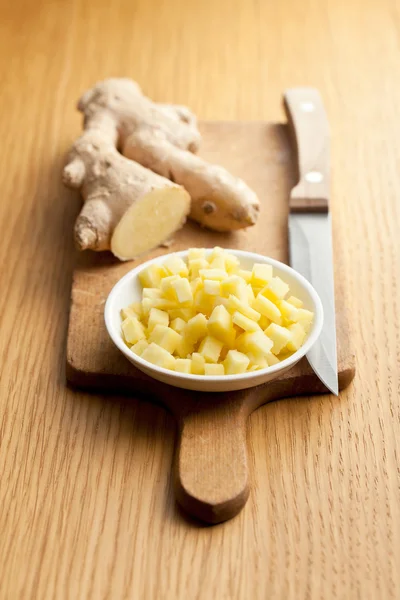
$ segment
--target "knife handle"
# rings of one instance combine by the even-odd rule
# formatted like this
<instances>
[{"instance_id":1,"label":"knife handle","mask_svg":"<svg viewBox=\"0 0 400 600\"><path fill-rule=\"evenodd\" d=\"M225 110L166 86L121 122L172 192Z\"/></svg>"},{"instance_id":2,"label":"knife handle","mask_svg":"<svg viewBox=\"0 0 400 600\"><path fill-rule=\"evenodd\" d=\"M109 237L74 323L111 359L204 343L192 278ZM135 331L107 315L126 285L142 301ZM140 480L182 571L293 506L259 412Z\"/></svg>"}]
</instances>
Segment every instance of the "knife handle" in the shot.
<instances>
[{"instance_id":1,"label":"knife handle","mask_svg":"<svg viewBox=\"0 0 400 600\"><path fill-rule=\"evenodd\" d=\"M329 212L330 168L329 125L320 93L314 88L291 88L284 93L284 106L290 128L296 148L298 164L298 183L291 191L289 204L290 212L304 213L313 212Z\"/></svg>"}]
</instances>

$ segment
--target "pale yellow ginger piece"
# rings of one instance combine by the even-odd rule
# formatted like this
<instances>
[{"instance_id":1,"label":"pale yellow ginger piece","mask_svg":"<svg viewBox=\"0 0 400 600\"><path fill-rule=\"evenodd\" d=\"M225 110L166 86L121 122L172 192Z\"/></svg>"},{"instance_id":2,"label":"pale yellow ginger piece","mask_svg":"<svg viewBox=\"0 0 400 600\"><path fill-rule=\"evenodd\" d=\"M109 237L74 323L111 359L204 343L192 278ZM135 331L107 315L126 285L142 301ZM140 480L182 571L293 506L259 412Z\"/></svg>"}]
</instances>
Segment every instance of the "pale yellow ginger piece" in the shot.
<instances>
[{"instance_id":1,"label":"pale yellow ginger piece","mask_svg":"<svg viewBox=\"0 0 400 600\"><path fill-rule=\"evenodd\" d=\"M189 266L193 260L200 259L205 259L205 249L203 248L190 248L188 251L188 258Z\"/></svg>"},{"instance_id":2,"label":"pale yellow ginger piece","mask_svg":"<svg viewBox=\"0 0 400 600\"><path fill-rule=\"evenodd\" d=\"M232 294L241 300L247 300L248 296L247 287L245 281L237 275L231 275L226 279L221 282L221 292L223 296L228 297Z\"/></svg>"},{"instance_id":3,"label":"pale yellow ginger piece","mask_svg":"<svg viewBox=\"0 0 400 600\"><path fill-rule=\"evenodd\" d=\"M297 311L296 323L297 321L303 328L306 332L307 334L310 329L314 318L314 315L311 311L301 308Z\"/></svg>"},{"instance_id":4,"label":"pale yellow ginger piece","mask_svg":"<svg viewBox=\"0 0 400 600\"><path fill-rule=\"evenodd\" d=\"M261 331L260 327L256 322L237 311L233 314L232 319L233 323L243 330L248 332Z\"/></svg>"},{"instance_id":5,"label":"pale yellow ginger piece","mask_svg":"<svg viewBox=\"0 0 400 600\"><path fill-rule=\"evenodd\" d=\"M191 359L181 358L177 358L179 359L175 359L175 371L184 373L189 374L191 373Z\"/></svg>"},{"instance_id":6,"label":"pale yellow ginger piece","mask_svg":"<svg viewBox=\"0 0 400 600\"><path fill-rule=\"evenodd\" d=\"M214 246L208 256L208 261L211 262L216 258L218 257L225 256L226 252L223 247L218 246Z\"/></svg>"},{"instance_id":7,"label":"pale yellow ginger piece","mask_svg":"<svg viewBox=\"0 0 400 600\"><path fill-rule=\"evenodd\" d=\"M289 325L287 329L289 330L291 335L289 341L286 346L288 350L294 352L298 350L303 344L306 337L306 333L303 327L298 323L294 323Z\"/></svg>"},{"instance_id":8,"label":"pale yellow ginger piece","mask_svg":"<svg viewBox=\"0 0 400 600\"><path fill-rule=\"evenodd\" d=\"M196 352L193 352L191 356L191 370L192 374L201 375L203 375L205 371L205 360L204 356Z\"/></svg>"},{"instance_id":9,"label":"pale yellow ginger piece","mask_svg":"<svg viewBox=\"0 0 400 600\"><path fill-rule=\"evenodd\" d=\"M173 320L177 318L181 318L182 319L186 322L194 316L195 316L195 312L193 308L182 308L178 307L180 308L173 308L169 310L169 315L171 320Z\"/></svg>"},{"instance_id":10,"label":"pale yellow ginger piece","mask_svg":"<svg viewBox=\"0 0 400 600\"><path fill-rule=\"evenodd\" d=\"M242 180L235 177L222 167L210 164L193 153L199 148L200 135L196 125L196 118L186 107L154 103L143 94L139 86L132 79L114 79L103 80L83 94L77 106L84 115L84 125L87 132L100 132L116 153L117 141L122 153L121 159L127 156L129 164L139 164L183 186L191 197L191 218L211 229L230 231L253 225L257 219L260 203L255 193ZM69 176L76 188L82 186L85 179L91 182L99 170L103 176L98 184L98 190L110 190L111 197L123 195L124 187L118 185L121 180L126 181L129 193L133 186L121 167L117 164L103 186L107 173L108 161L100 162L90 170L75 143L71 157L71 161L77 157L83 162L83 166L77 166ZM142 234L146 232L146 228L159 229L165 219L155 205L147 211L147 221L142 220L138 229ZM98 152L100 158L106 158L102 149L90 149L91 159ZM177 210L175 204L171 202L171 213Z\"/></svg>"},{"instance_id":11,"label":"pale yellow ginger piece","mask_svg":"<svg viewBox=\"0 0 400 600\"><path fill-rule=\"evenodd\" d=\"M150 332L158 325L162 325L168 328L169 322L169 317L168 312L158 309L154 307L150 309L148 321L148 328Z\"/></svg>"},{"instance_id":12,"label":"pale yellow ginger piece","mask_svg":"<svg viewBox=\"0 0 400 600\"><path fill-rule=\"evenodd\" d=\"M167 271L169 275L179 275L182 277L187 277L189 272L186 264L183 259L175 255L170 256L164 260L163 265Z\"/></svg>"},{"instance_id":13,"label":"pale yellow ginger piece","mask_svg":"<svg viewBox=\"0 0 400 600\"><path fill-rule=\"evenodd\" d=\"M222 305L218 305L213 310L208 321L208 330L211 335L229 346L231 346L234 342L236 334L234 328L233 329L232 317L225 307Z\"/></svg>"},{"instance_id":14,"label":"pale yellow ginger piece","mask_svg":"<svg viewBox=\"0 0 400 600\"><path fill-rule=\"evenodd\" d=\"M199 290L195 295L193 304L195 309L200 312L207 316L211 314L214 304L213 297L207 295L203 290Z\"/></svg>"},{"instance_id":15,"label":"pale yellow ginger piece","mask_svg":"<svg viewBox=\"0 0 400 600\"><path fill-rule=\"evenodd\" d=\"M228 275L225 270L221 269L213 269L209 268L207 269L200 269L199 272L200 277L204 280L206 279L213 280L222 281L222 280L227 278L229 276Z\"/></svg>"},{"instance_id":16,"label":"pale yellow ginger piece","mask_svg":"<svg viewBox=\"0 0 400 600\"><path fill-rule=\"evenodd\" d=\"M231 313L238 311L240 312L249 318L257 322L260 318L260 313L252 308L245 302L240 300L231 294L228 299L228 308Z\"/></svg>"},{"instance_id":17,"label":"pale yellow ginger piece","mask_svg":"<svg viewBox=\"0 0 400 600\"><path fill-rule=\"evenodd\" d=\"M200 345L199 349L199 353L204 357L206 361L211 362L217 363L223 346L223 342L216 338L212 336L208 335L203 340Z\"/></svg>"},{"instance_id":18,"label":"pale yellow ginger piece","mask_svg":"<svg viewBox=\"0 0 400 600\"><path fill-rule=\"evenodd\" d=\"M279 303L279 301L283 299L289 290L289 286L279 277L275 276L269 282L261 291L261 294L270 300L275 303Z\"/></svg>"},{"instance_id":19,"label":"pale yellow ginger piece","mask_svg":"<svg viewBox=\"0 0 400 600\"><path fill-rule=\"evenodd\" d=\"M264 286L272 279L273 275L273 269L271 265L265 264L256 263L253 265L251 281L252 285L256 287L259 286Z\"/></svg>"},{"instance_id":20,"label":"pale yellow ginger piece","mask_svg":"<svg viewBox=\"0 0 400 600\"><path fill-rule=\"evenodd\" d=\"M266 368L270 365L267 361L266 354L247 352L246 354L249 359L249 365L252 367L256 366L259 369Z\"/></svg>"},{"instance_id":21,"label":"pale yellow ginger piece","mask_svg":"<svg viewBox=\"0 0 400 600\"><path fill-rule=\"evenodd\" d=\"M295 307L290 303L284 300L282 300L279 304L279 308L281 312L282 315L286 321L287 322L292 323L296 321L297 321L297 317L298 309Z\"/></svg>"},{"instance_id":22,"label":"pale yellow ginger piece","mask_svg":"<svg viewBox=\"0 0 400 600\"><path fill-rule=\"evenodd\" d=\"M226 271L225 266L225 258L223 254L216 256L212 259L209 260L209 267L212 269L220 269L224 271Z\"/></svg>"},{"instance_id":23,"label":"pale yellow ginger piece","mask_svg":"<svg viewBox=\"0 0 400 600\"><path fill-rule=\"evenodd\" d=\"M149 345L146 339L141 339L132 346L131 346L130 350L134 353L139 356L141 356L143 352L148 346Z\"/></svg>"},{"instance_id":24,"label":"pale yellow ginger piece","mask_svg":"<svg viewBox=\"0 0 400 600\"><path fill-rule=\"evenodd\" d=\"M153 364L166 369L174 370L175 362L175 358L168 351L156 344L157 343L152 342L142 353L141 358Z\"/></svg>"},{"instance_id":25,"label":"pale yellow ginger piece","mask_svg":"<svg viewBox=\"0 0 400 600\"><path fill-rule=\"evenodd\" d=\"M264 332L273 343L271 350L272 353L276 355L280 353L282 349L286 347L291 338L291 332L286 328L276 324L277 323L271 323L268 328Z\"/></svg>"},{"instance_id":26,"label":"pale yellow ginger piece","mask_svg":"<svg viewBox=\"0 0 400 600\"><path fill-rule=\"evenodd\" d=\"M199 275L200 270L203 270L209 268L209 264L207 260L204 258L199 258L197 259L193 259L190 263L190 275L192 279L198 277Z\"/></svg>"},{"instance_id":27,"label":"pale yellow ginger piece","mask_svg":"<svg viewBox=\"0 0 400 600\"><path fill-rule=\"evenodd\" d=\"M202 338L205 337L208 331L207 324L207 319L201 312L195 316L191 318L185 326L183 332L184 337L190 341L190 342L195 343Z\"/></svg>"},{"instance_id":28,"label":"pale yellow ginger piece","mask_svg":"<svg viewBox=\"0 0 400 600\"><path fill-rule=\"evenodd\" d=\"M145 338L145 332L144 327L140 321L135 317L129 317L123 321L121 326L123 335L126 342L130 344L134 344L141 339Z\"/></svg>"},{"instance_id":29,"label":"pale yellow ginger piece","mask_svg":"<svg viewBox=\"0 0 400 600\"><path fill-rule=\"evenodd\" d=\"M187 278L183 278L172 282L171 287L174 289L176 297L181 305L185 304L189 304L189 305L193 303L193 295L191 287L189 282Z\"/></svg>"},{"instance_id":30,"label":"pale yellow ginger piece","mask_svg":"<svg viewBox=\"0 0 400 600\"><path fill-rule=\"evenodd\" d=\"M291 304L297 308L302 308L304 305L302 301L298 298L294 296L290 296L287 300L287 302Z\"/></svg>"},{"instance_id":31,"label":"pale yellow ginger piece","mask_svg":"<svg viewBox=\"0 0 400 600\"><path fill-rule=\"evenodd\" d=\"M273 344L272 340L268 337L261 331L256 332L246 332L242 334L237 338L236 343L236 349L244 353L250 352L256 355L262 353L260 354L267 355L271 351Z\"/></svg>"},{"instance_id":32,"label":"pale yellow ginger piece","mask_svg":"<svg viewBox=\"0 0 400 600\"><path fill-rule=\"evenodd\" d=\"M168 351L169 353L173 354L177 348L178 345L182 339L182 336L177 332L171 328L163 325L156 325L150 334L149 338L149 342L153 342Z\"/></svg>"},{"instance_id":33,"label":"pale yellow ginger piece","mask_svg":"<svg viewBox=\"0 0 400 600\"><path fill-rule=\"evenodd\" d=\"M200 277L196 277L190 281L190 286L192 291L193 297L194 297L197 291L205 289L204 288L204 284L203 280Z\"/></svg>"},{"instance_id":34,"label":"pale yellow ginger piece","mask_svg":"<svg viewBox=\"0 0 400 600\"><path fill-rule=\"evenodd\" d=\"M152 308L156 308L167 311L176 307L176 302L165 298L144 298L142 301L142 313L144 318L147 318L151 309Z\"/></svg>"},{"instance_id":35,"label":"pale yellow ginger piece","mask_svg":"<svg viewBox=\"0 0 400 600\"><path fill-rule=\"evenodd\" d=\"M163 295L167 298L172 299L176 299L176 293L174 287L171 285L175 282L180 280L181 279L179 275L169 275L162 279L160 286L160 289Z\"/></svg>"},{"instance_id":36,"label":"pale yellow ginger piece","mask_svg":"<svg viewBox=\"0 0 400 600\"><path fill-rule=\"evenodd\" d=\"M182 318L178 317L174 319L173 319L170 324L170 327L179 333L182 334L183 331L186 325L186 323Z\"/></svg>"},{"instance_id":37,"label":"pale yellow ginger piece","mask_svg":"<svg viewBox=\"0 0 400 600\"><path fill-rule=\"evenodd\" d=\"M225 270L226 270L228 274L237 274L238 270L240 266L240 262L238 258L234 255L227 253L225 253Z\"/></svg>"},{"instance_id":38,"label":"pale yellow ginger piece","mask_svg":"<svg viewBox=\"0 0 400 600\"><path fill-rule=\"evenodd\" d=\"M163 266L157 264L153 264L148 267L140 272L138 276L140 282L143 288L159 288L162 280L167 274L167 273Z\"/></svg>"},{"instance_id":39,"label":"pale yellow ginger piece","mask_svg":"<svg viewBox=\"0 0 400 600\"><path fill-rule=\"evenodd\" d=\"M221 282L216 280L206 279L204 281L204 292L209 295L215 296L219 296L221 293Z\"/></svg>"},{"instance_id":40,"label":"pale yellow ginger piece","mask_svg":"<svg viewBox=\"0 0 400 600\"><path fill-rule=\"evenodd\" d=\"M246 371L250 361L247 355L243 353L236 350L229 350L226 357L224 361L225 372L227 375L238 374L244 373Z\"/></svg>"},{"instance_id":41,"label":"pale yellow ginger piece","mask_svg":"<svg viewBox=\"0 0 400 600\"><path fill-rule=\"evenodd\" d=\"M139 302L135 302L130 305L126 307L121 309L121 316L123 320L124 320L129 317L133 317L140 318L142 314L142 310L141 303Z\"/></svg>"},{"instance_id":42,"label":"pale yellow ginger piece","mask_svg":"<svg viewBox=\"0 0 400 600\"><path fill-rule=\"evenodd\" d=\"M255 295L252 287L251 284L247 284L246 288L247 292L247 299L250 306L252 306L253 303L255 299Z\"/></svg>"},{"instance_id":43,"label":"pale yellow ginger piece","mask_svg":"<svg viewBox=\"0 0 400 600\"><path fill-rule=\"evenodd\" d=\"M193 352L195 348L195 344L190 340L186 338L181 333L181 338L177 345L175 352L180 358L189 358L189 357Z\"/></svg>"},{"instance_id":44,"label":"pale yellow ginger piece","mask_svg":"<svg viewBox=\"0 0 400 600\"><path fill-rule=\"evenodd\" d=\"M154 288L144 288L142 291L142 298L162 298L162 293L160 289Z\"/></svg>"},{"instance_id":45,"label":"pale yellow ginger piece","mask_svg":"<svg viewBox=\"0 0 400 600\"><path fill-rule=\"evenodd\" d=\"M252 307L258 312L266 317L271 321L278 324L282 324L282 318L281 313L278 307L270 300L264 296L260 292L252 304Z\"/></svg>"},{"instance_id":46,"label":"pale yellow ginger piece","mask_svg":"<svg viewBox=\"0 0 400 600\"><path fill-rule=\"evenodd\" d=\"M279 363L280 361L280 359L271 352L270 352L265 355L268 363L268 366L272 366Z\"/></svg>"},{"instance_id":47,"label":"pale yellow ginger piece","mask_svg":"<svg viewBox=\"0 0 400 600\"><path fill-rule=\"evenodd\" d=\"M252 271L243 269L239 269L237 272L237 275L243 279L244 279L247 284L250 284L252 277Z\"/></svg>"},{"instance_id":48,"label":"pale yellow ginger piece","mask_svg":"<svg viewBox=\"0 0 400 600\"><path fill-rule=\"evenodd\" d=\"M263 331L268 327L271 322L271 320L267 317L265 315L261 315L260 319L258 322L258 324Z\"/></svg>"},{"instance_id":49,"label":"pale yellow ginger piece","mask_svg":"<svg viewBox=\"0 0 400 600\"><path fill-rule=\"evenodd\" d=\"M247 368L248 372L252 372L255 371L260 370L260 367L256 365L253 365Z\"/></svg>"},{"instance_id":50,"label":"pale yellow ginger piece","mask_svg":"<svg viewBox=\"0 0 400 600\"><path fill-rule=\"evenodd\" d=\"M224 366L223 364L205 364L204 369L204 374L207 376L221 376L225 375L225 371Z\"/></svg>"}]
</instances>

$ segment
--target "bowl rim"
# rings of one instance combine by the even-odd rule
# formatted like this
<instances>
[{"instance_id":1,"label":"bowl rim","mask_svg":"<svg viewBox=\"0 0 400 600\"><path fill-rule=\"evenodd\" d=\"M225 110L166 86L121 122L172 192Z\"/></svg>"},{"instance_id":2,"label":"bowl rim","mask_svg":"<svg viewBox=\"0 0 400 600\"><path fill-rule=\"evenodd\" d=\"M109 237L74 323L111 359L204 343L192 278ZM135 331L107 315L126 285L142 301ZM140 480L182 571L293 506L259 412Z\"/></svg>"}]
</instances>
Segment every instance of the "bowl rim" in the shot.
<instances>
[{"instance_id":1,"label":"bowl rim","mask_svg":"<svg viewBox=\"0 0 400 600\"><path fill-rule=\"evenodd\" d=\"M118 296L120 289L125 285L126 281L136 278L142 270L155 263L160 263L169 256L173 255L181 257L187 257L188 249L170 253L156 257L140 264L129 271L113 286L106 300L104 311L104 317L106 328L111 339L116 346L132 363L137 364L139 369L161 374L169 378L171 382L175 379L202 383L206 381L217 383L252 380L260 378L264 375L276 375L292 366L305 356L317 340L322 330L324 317L321 299L312 284L302 275L287 264L262 254L236 249L223 248L223 250L236 256L245 258L255 261L263 262L293 275L308 292L315 305L315 312L312 328L305 343L289 357L279 363L255 371L239 374L211 376L189 374L174 371L152 364L130 351L123 340L121 334L116 332L112 322L113 302ZM206 254L211 253L213 248L205 248Z\"/></svg>"}]
</instances>

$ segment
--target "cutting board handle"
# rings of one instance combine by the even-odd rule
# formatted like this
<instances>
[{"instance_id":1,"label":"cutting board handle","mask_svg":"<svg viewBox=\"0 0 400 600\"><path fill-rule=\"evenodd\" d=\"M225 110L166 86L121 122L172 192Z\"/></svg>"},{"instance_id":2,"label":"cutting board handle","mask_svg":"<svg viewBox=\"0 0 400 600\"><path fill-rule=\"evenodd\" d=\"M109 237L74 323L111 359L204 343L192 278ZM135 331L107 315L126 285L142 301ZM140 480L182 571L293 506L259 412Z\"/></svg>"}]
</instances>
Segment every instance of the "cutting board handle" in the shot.
<instances>
[{"instance_id":1,"label":"cutting board handle","mask_svg":"<svg viewBox=\"0 0 400 600\"><path fill-rule=\"evenodd\" d=\"M217 395L210 394L210 405L206 407L204 395L199 409L180 416L179 438L175 461L175 484L177 500L187 512L201 520L210 523L218 523L231 518L240 512L247 500L249 493L247 452L246 443L246 416L242 403L233 400L227 403L226 394L221 395L221 400L217 401Z\"/></svg>"}]
</instances>

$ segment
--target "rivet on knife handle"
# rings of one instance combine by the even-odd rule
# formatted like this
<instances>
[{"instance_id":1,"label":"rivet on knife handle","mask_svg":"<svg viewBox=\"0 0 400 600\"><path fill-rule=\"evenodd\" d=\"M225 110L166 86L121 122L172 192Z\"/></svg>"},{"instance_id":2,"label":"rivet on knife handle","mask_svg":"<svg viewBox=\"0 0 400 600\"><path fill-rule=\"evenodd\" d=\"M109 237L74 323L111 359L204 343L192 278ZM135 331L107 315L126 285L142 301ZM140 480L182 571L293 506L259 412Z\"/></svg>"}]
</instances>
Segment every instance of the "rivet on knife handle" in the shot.
<instances>
[{"instance_id":1,"label":"rivet on knife handle","mask_svg":"<svg viewBox=\"0 0 400 600\"><path fill-rule=\"evenodd\" d=\"M287 90L284 94L284 106L297 150L299 177L297 185L291 190L290 199L290 212L329 212L330 166L329 141L329 128L328 121L319 92L313 88L296 88Z\"/></svg>"}]
</instances>

